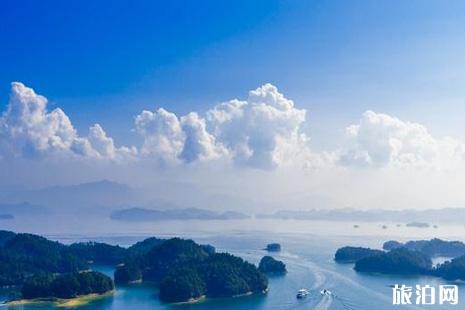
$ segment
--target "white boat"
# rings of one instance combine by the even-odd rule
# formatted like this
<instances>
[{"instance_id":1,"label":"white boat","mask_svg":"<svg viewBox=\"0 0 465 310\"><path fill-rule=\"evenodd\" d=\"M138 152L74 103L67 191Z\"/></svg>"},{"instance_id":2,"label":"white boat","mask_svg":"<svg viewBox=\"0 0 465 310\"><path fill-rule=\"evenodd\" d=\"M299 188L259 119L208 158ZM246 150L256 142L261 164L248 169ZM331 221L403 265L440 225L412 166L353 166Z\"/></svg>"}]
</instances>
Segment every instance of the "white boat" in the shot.
<instances>
[{"instance_id":1,"label":"white boat","mask_svg":"<svg viewBox=\"0 0 465 310\"><path fill-rule=\"evenodd\" d=\"M324 289L320 291L321 296L322 295L331 296L332 294L332 292L330 290Z\"/></svg>"},{"instance_id":2,"label":"white boat","mask_svg":"<svg viewBox=\"0 0 465 310\"><path fill-rule=\"evenodd\" d=\"M305 298L308 294L309 296L309 291L307 289L303 288L297 291L296 298L300 299Z\"/></svg>"}]
</instances>

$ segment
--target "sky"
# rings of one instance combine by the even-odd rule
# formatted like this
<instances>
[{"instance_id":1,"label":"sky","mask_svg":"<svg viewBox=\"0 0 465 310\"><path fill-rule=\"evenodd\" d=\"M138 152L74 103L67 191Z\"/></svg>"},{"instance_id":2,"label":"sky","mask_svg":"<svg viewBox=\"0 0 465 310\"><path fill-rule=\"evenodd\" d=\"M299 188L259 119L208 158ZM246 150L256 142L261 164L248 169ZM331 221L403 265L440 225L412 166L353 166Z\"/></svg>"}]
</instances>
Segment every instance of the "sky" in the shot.
<instances>
[{"instance_id":1,"label":"sky","mask_svg":"<svg viewBox=\"0 0 465 310\"><path fill-rule=\"evenodd\" d=\"M403 208L441 207L465 204L460 185L464 181L465 139L465 64L464 3L459 1L139 1L130 4L122 2L7 1L0 3L0 110L4 111L0 123L0 185L36 187L106 178L150 187L155 178L158 182L190 182L212 193L233 196L247 192L246 199L265 206L267 201L294 201L296 206L369 207ZM276 194L264 197L270 186Z\"/></svg>"}]
</instances>

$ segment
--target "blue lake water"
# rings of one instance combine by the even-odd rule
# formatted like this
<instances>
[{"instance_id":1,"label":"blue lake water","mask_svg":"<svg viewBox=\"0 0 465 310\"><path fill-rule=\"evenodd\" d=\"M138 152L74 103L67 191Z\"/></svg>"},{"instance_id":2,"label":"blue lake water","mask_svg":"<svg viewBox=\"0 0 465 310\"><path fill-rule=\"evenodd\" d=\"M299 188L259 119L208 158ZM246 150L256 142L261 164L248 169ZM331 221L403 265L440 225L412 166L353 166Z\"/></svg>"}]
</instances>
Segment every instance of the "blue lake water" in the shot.
<instances>
[{"instance_id":1,"label":"blue lake water","mask_svg":"<svg viewBox=\"0 0 465 310\"><path fill-rule=\"evenodd\" d=\"M362 274L354 272L352 264L338 264L333 261L334 252L339 247L345 245L359 245L379 248L384 241L392 239L402 240L440 237L449 240L462 240L465 230L463 226L445 226L438 229L407 228L389 224L387 229L380 229L381 223L360 224L360 228L354 229L352 223L330 222L293 221L213 222L200 221L191 223L180 222L133 224L119 224L111 228L113 232L108 231L108 226L92 226L90 222L80 226L78 231L70 225L66 234L52 229L43 231L48 237L66 243L77 241L93 240L126 246L150 236L170 237L174 236L189 237L200 243L208 243L214 245L218 251L226 251L239 256L255 264L268 253L262 249L268 242L279 242L282 246L282 252L271 254L276 258L285 262L289 273L281 277L271 277L269 283L269 292L264 295L255 295L229 299L213 299L194 304L163 304L158 300L156 286L139 284L123 287L118 287L114 295L79 308L81 309L112 310L135 309L192 309L196 310L219 309L393 309L390 285L401 284L413 286L417 284L428 284L436 287L446 282L439 279L430 277L405 277ZM426 307L430 309L454 309L463 308L460 304L465 304L465 285L459 284L460 306L440 305ZM295 299L296 291L300 288L310 289L309 297L301 300ZM51 306L26 305L8 308L29 310L36 309L51 309ZM111 275L113 268L105 266L95 266L96 269ZM333 296L322 296L319 291L326 288L333 292ZM399 306L406 309L421 309L421 306ZM6 293L1 298L6 299Z\"/></svg>"}]
</instances>

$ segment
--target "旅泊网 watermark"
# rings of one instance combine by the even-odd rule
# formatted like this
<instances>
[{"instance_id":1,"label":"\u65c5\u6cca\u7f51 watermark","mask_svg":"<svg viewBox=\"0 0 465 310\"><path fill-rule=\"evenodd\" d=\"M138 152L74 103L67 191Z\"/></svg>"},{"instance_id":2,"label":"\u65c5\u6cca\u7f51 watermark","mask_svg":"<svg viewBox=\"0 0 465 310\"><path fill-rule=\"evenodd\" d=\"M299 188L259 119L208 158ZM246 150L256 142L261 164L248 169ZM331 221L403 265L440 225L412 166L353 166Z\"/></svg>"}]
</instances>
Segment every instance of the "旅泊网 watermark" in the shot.
<instances>
[{"instance_id":1,"label":"\u65c5\u6cca\u7f51 watermark","mask_svg":"<svg viewBox=\"0 0 465 310\"><path fill-rule=\"evenodd\" d=\"M421 285L409 286L396 284L392 288L392 301L393 305L409 305L413 304L418 305L441 305L446 304L453 305L457 305L459 301L458 296L458 285L440 285L436 287L429 285Z\"/></svg>"}]
</instances>

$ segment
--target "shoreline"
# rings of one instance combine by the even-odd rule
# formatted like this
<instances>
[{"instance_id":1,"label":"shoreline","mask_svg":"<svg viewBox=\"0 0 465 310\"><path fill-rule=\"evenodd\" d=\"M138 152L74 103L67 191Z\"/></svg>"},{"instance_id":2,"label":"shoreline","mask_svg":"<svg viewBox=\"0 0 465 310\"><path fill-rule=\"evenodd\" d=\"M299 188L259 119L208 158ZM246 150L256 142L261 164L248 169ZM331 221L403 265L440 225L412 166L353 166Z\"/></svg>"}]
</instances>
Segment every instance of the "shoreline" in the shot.
<instances>
[{"instance_id":1,"label":"shoreline","mask_svg":"<svg viewBox=\"0 0 465 310\"><path fill-rule=\"evenodd\" d=\"M197 298L189 298L191 299L185 301L168 303L169 304L177 305L188 304L194 304L207 301L207 300L224 299L230 299L241 298L243 297L262 294L263 295L267 294L269 292L269 288L268 288L261 292L254 292L250 291L240 294L234 295L227 297L208 297L205 295L203 295Z\"/></svg>"},{"instance_id":2,"label":"shoreline","mask_svg":"<svg viewBox=\"0 0 465 310\"><path fill-rule=\"evenodd\" d=\"M111 291L101 294L94 293L85 295L83 295L68 299L51 297L43 298L25 299L21 299L9 301L4 302L3 305L12 306L17 306L35 304L51 304L57 307L76 307L89 304L94 301L112 296L116 290L111 290Z\"/></svg>"}]
</instances>

